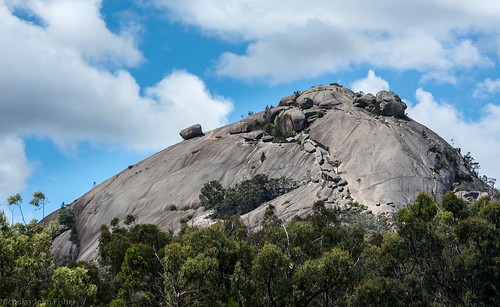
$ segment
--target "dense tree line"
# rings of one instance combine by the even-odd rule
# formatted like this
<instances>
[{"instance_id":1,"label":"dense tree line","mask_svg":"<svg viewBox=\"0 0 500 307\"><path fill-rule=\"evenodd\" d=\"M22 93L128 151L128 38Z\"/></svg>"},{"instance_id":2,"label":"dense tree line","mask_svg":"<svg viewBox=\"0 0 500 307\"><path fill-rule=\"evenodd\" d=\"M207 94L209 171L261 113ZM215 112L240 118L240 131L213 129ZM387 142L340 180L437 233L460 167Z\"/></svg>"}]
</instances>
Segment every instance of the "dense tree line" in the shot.
<instances>
[{"instance_id":1,"label":"dense tree line","mask_svg":"<svg viewBox=\"0 0 500 307\"><path fill-rule=\"evenodd\" d=\"M56 230L55 223L47 227L37 223L8 225L4 215L0 213L0 297L4 306L20 300L29 300L43 306L83 305L122 306L302 306L473 305L500 306L500 203L485 196L471 205L449 192L437 203L431 195L421 193L412 205L398 211L394 218L395 230L382 233L376 230L385 228L365 227L366 219L358 223L341 224L338 212L327 209L321 201L314 203L310 217L284 223L277 218L271 205L267 208L260 231L250 231L235 214L209 227L185 227L177 234L167 233L152 225L137 224L132 220L120 228L119 223L101 227L98 263L60 263L50 256L50 243Z\"/></svg>"}]
</instances>

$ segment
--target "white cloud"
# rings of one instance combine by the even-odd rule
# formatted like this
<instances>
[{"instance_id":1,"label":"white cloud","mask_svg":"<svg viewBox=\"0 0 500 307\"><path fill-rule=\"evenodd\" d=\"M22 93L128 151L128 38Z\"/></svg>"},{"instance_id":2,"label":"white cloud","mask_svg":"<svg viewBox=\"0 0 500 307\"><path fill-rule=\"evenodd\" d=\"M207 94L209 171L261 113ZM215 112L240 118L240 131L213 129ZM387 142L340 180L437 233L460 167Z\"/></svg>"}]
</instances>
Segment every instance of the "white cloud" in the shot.
<instances>
[{"instance_id":1,"label":"white cloud","mask_svg":"<svg viewBox=\"0 0 500 307\"><path fill-rule=\"evenodd\" d=\"M351 88L355 92L361 91L365 93L370 93L374 94L374 95L380 91L385 90L390 90L389 83L381 77L377 76L373 70L369 70L366 78L360 79L353 82Z\"/></svg>"},{"instance_id":2,"label":"white cloud","mask_svg":"<svg viewBox=\"0 0 500 307\"><path fill-rule=\"evenodd\" d=\"M63 150L69 150L78 146L81 141L102 145L111 145L134 150L158 150L179 140L178 130L195 123L200 123L206 131L226 123L226 118L232 109L231 100L211 94L201 79L185 71L173 71L152 87L142 90L130 73L122 68L139 64L143 57L130 36L109 32L99 14L100 1L66 0L10 1L0 1L0 121L0 140L7 140L0 148L0 163L5 168L0 175L2 181L10 175L9 183L2 183L0 192L10 194L19 192L30 173L20 138L26 136L39 136L51 139ZM43 20L43 26L18 17L11 10L24 10L22 14L30 14Z\"/></svg>"},{"instance_id":3,"label":"white cloud","mask_svg":"<svg viewBox=\"0 0 500 307\"><path fill-rule=\"evenodd\" d=\"M7 197L24 189L26 180L31 176L32 170L24 151L24 143L20 138L9 136L0 136L0 202L6 199Z\"/></svg>"},{"instance_id":4,"label":"white cloud","mask_svg":"<svg viewBox=\"0 0 500 307\"><path fill-rule=\"evenodd\" d=\"M488 77L487 79L477 85L475 90L473 94L474 97L479 98L485 98L493 94L500 93L500 79L492 80Z\"/></svg>"},{"instance_id":5,"label":"white cloud","mask_svg":"<svg viewBox=\"0 0 500 307\"><path fill-rule=\"evenodd\" d=\"M141 89L132 76L125 70L109 71L99 66L92 66L85 59L88 49L80 50L71 43L64 44L57 38L53 38L50 28L45 29L16 18L6 7L0 5L0 45L9 47L2 50L0 61L0 119L2 123L0 134L37 135L51 138L63 147L79 141L86 140L93 142L111 142L135 149L158 149L177 140L179 130L186 125L198 122L206 129L213 128L224 123L228 114L232 109L232 103L224 98L211 95L199 78L184 71L176 71L167 76L150 89L145 89L147 96L141 95ZM106 34L99 39L114 47L106 48L106 44L102 44L103 50L93 49L94 55L104 53L112 55L117 59L129 56L120 53L120 37L116 36L112 38ZM39 6L59 4L64 7L68 5L67 1L31 1ZM89 22L102 23L100 19L88 18ZM89 14L99 14L95 10L89 10ZM51 21L57 17L46 17ZM88 25L92 29L97 27ZM60 9L50 8L56 11Z\"/></svg>"},{"instance_id":6,"label":"white cloud","mask_svg":"<svg viewBox=\"0 0 500 307\"><path fill-rule=\"evenodd\" d=\"M401 70L414 70L424 74L424 79L437 79L443 82L457 82L455 75L458 71L493 65L486 51L480 49L478 42L495 39L499 35L498 24L500 17L500 6L496 0L486 0L476 4L466 0L452 1L411 0L402 2L394 0L377 1L317 0L308 2L276 0L243 0L230 3L219 0L195 0L191 1L155 0L156 4L166 9L171 19L201 29L204 33L228 40L238 40L249 44L243 53L226 52L222 54L216 67L219 75L243 79L263 79L278 83L340 71L358 64L367 64L373 67Z\"/></svg>"},{"instance_id":7,"label":"white cloud","mask_svg":"<svg viewBox=\"0 0 500 307\"><path fill-rule=\"evenodd\" d=\"M500 118L500 106L489 104L482 111L482 115L477 121L469 121L454 107L444 102L437 102L433 97L431 93L427 92L420 88L416 92L416 105L409 105L407 111L410 117L419 122L425 125L437 133L450 143L452 139L456 147L460 147L463 154L470 151L475 160L480 163L481 167L480 173L498 179L500 178L500 165L498 162L498 154L500 151L500 123L497 118Z\"/></svg>"},{"instance_id":8,"label":"white cloud","mask_svg":"<svg viewBox=\"0 0 500 307\"><path fill-rule=\"evenodd\" d=\"M121 33L116 34L109 31L101 17L100 10L103 0L28 0L21 2L14 3L10 5L11 10L23 12L25 14L36 17L41 22L40 29L27 25L32 35L38 35L38 38L50 41L51 47L59 49L70 49L80 54L87 60L93 63L131 66L135 66L143 61L142 54L137 48L133 31L124 28Z\"/></svg>"}]
</instances>

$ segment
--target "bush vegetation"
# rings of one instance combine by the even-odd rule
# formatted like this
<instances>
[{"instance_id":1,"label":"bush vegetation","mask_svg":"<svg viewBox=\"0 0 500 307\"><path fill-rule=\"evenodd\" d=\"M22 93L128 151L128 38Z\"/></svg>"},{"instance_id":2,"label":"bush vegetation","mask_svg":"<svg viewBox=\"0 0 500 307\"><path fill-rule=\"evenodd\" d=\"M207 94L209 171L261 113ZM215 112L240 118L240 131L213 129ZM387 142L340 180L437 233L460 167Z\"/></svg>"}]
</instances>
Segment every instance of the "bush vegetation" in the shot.
<instances>
[{"instance_id":1,"label":"bush vegetation","mask_svg":"<svg viewBox=\"0 0 500 307\"><path fill-rule=\"evenodd\" d=\"M213 217L218 218L225 218L237 214L243 214L248 213L262 204L284 194L285 194L298 187L298 184L294 181L285 177L277 178L270 178L266 175L261 174L257 174L254 178L241 182L234 187L225 189L218 181L212 181L205 184L202 188L199 197L202 206L208 209L214 209Z\"/></svg>"},{"instance_id":2,"label":"bush vegetation","mask_svg":"<svg viewBox=\"0 0 500 307\"><path fill-rule=\"evenodd\" d=\"M320 201L313 204L311 216L285 223L276 217L274 207L268 206L261 230L250 231L238 216L230 216L209 227L185 227L175 236L152 225L137 224L131 227L101 227L99 242L99 264L67 262L62 265L50 256L51 240L56 231L55 222L47 226L35 223L9 225L4 214L0 212L0 296L8 306L20 301L44 301L46 305L63 305L64 299L71 300L73 305L86 306L375 306L383 305L458 306L472 305L500 306L500 227L500 202L484 197L470 205L449 192L438 203L430 194L420 194L413 204L396 212L394 231L378 231L365 225L341 222L338 212L329 209ZM225 197L207 199L225 201L226 192L213 194Z\"/></svg>"}]
</instances>

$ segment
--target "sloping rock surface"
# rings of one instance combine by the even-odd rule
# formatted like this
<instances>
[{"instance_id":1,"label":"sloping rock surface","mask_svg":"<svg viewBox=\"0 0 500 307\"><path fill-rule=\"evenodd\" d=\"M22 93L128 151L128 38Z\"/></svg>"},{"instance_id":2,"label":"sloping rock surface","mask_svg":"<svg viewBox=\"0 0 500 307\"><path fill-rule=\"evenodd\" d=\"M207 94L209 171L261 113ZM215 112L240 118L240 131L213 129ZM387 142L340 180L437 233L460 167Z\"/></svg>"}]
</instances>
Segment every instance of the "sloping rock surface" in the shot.
<instances>
[{"instance_id":1,"label":"sloping rock surface","mask_svg":"<svg viewBox=\"0 0 500 307\"><path fill-rule=\"evenodd\" d=\"M210 131L200 137L176 144L124 170L91 190L70 205L77 217L77 228L81 244L76 259L91 260L97 257L99 227L117 217L122 221L127 214L136 215L138 223L153 223L165 229L179 230L179 220L189 215L194 216L187 224L206 225L211 223L209 212L199 205L198 193L205 182L218 179L225 188L261 173L274 177L288 177L300 182L300 187L271 201L281 219L290 219L295 215L305 216L310 213L313 203L319 199L324 200L329 207L338 208L355 201L365 206L374 213L392 211L411 202L420 191L429 192L439 196L451 188L453 183L467 181L479 190L485 185L464 167L462 155L435 133L404 115L404 106L391 94L383 93L380 102L395 103L384 116L375 114L364 108L374 101L373 96L368 96L361 102L351 90L337 86L320 86L283 98L279 107L254 114L236 123ZM262 126L282 125L281 129L294 134L287 143L269 142L275 137L266 134L262 138ZM263 205L241 217L251 227L259 225L267 204ZM67 252L63 238L54 240L54 251ZM293 106L293 101L308 101L306 111ZM244 138L255 130L259 137ZM45 220L58 218L56 211Z\"/></svg>"}]
</instances>

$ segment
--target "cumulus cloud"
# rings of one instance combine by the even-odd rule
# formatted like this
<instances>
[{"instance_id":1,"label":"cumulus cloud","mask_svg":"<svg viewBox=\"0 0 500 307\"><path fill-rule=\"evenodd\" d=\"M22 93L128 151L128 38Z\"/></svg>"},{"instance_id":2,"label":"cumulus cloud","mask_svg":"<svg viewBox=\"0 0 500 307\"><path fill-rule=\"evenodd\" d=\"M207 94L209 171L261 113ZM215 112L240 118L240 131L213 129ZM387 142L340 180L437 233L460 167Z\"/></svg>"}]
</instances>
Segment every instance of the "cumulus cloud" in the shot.
<instances>
[{"instance_id":1,"label":"cumulus cloud","mask_svg":"<svg viewBox=\"0 0 500 307\"><path fill-rule=\"evenodd\" d=\"M16 191L20 191L24 189L26 180L29 178L32 172L32 168L25 155L24 146L24 142L19 138L11 136L0 136L0 201L5 199Z\"/></svg>"},{"instance_id":2,"label":"cumulus cloud","mask_svg":"<svg viewBox=\"0 0 500 307\"><path fill-rule=\"evenodd\" d=\"M390 90L389 83L381 77L377 76L373 70L369 70L366 78L360 79L353 82L351 88L355 92L361 91L365 93L371 93L375 95L378 92L384 90Z\"/></svg>"},{"instance_id":3,"label":"cumulus cloud","mask_svg":"<svg viewBox=\"0 0 500 307\"><path fill-rule=\"evenodd\" d=\"M482 82L477 85L475 90L473 94L474 97L479 98L485 98L493 94L500 93L500 79L493 80L489 78L487 78Z\"/></svg>"},{"instance_id":4,"label":"cumulus cloud","mask_svg":"<svg viewBox=\"0 0 500 307\"><path fill-rule=\"evenodd\" d=\"M233 104L229 99L212 94L199 77L182 70L172 71L156 84L148 88L141 88L133 77L125 68L139 64L142 60L142 55L129 33L112 33L106 27L99 14L101 1L67 0L0 1L0 102L0 163L0 193L15 193L21 191L24 183L31 173L27 163L21 138L25 136L39 136L53 140L62 150L75 149L81 141L136 150L158 150L179 140L178 130L198 122L207 130L224 124ZM9 182L1 182L10 176Z\"/></svg>"},{"instance_id":5,"label":"cumulus cloud","mask_svg":"<svg viewBox=\"0 0 500 307\"><path fill-rule=\"evenodd\" d=\"M482 115L477 121L472 121L465 119L464 115L451 105L444 102L440 102L436 101L431 93L420 88L415 92L416 104L410 105L407 111L410 117L423 124L439 134L450 143L452 139L455 147L460 147L463 153L470 152L476 161L480 163L481 167L480 173L495 178L500 178L500 166L498 163L498 152L500 152L500 123L497 118L500 118L500 106L490 104L486 105L482 111Z\"/></svg>"},{"instance_id":6,"label":"cumulus cloud","mask_svg":"<svg viewBox=\"0 0 500 307\"><path fill-rule=\"evenodd\" d=\"M178 1L173 0L154 0L157 5L166 9L171 19L200 29L205 33L226 40L237 40L248 44L245 53L227 52L221 55L216 66L219 75L243 79L265 79L276 83L317 76L326 73L334 73L361 63L375 67L402 70L413 70L423 73L425 79L437 79L443 82L455 83L457 71L493 65L488 53L481 49L478 42L496 39L499 33L497 22L500 17L499 4L494 0L489 0L473 4L466 0L439 2L429 0L419 1L405 1L387 0L374 2L369 0L356 1L340 0L333 1L319 0L310 2L275 0L242 0L228 4L227 1L209 0Z\"/></svg>"},{"instance_id":7,"label":"cumulus cloud","mask_svg":"<svg viewBox=\"0 0 500 307\"><path fill-rule=\"evenodd\" d=\"M100 15L102 0L28 0L26 1L7 1L7 6L11 12L27 15L38 21L39 30L32 26L30 34L44 40L50 41L50 47L61 49L70 49L76 52L92 63L133 66L137 65L143 61L143 56L137 48L136 40L130 27L124 28L121 33L116 34L109 31ZM3 14L10 14L4 10Z\"/></svg>"},{"instance_id":8,"label":"cumulus cloud","mask_svg":"<svg viewBox=\"0 0 500 307\"><path fill-rule=\"evenodd\" d=\"M102 65L92 66L85 58L89 53L97 59L103 54L111 54L116 59L130 59L135 58L128 53L121 53L122 45L129 41L106 30L96 32L95 48L81 50L71 42L54 36L50 27L44 28L18 18L5 6L0 6L0 44L10 48L3 48L0 60L0 119L2 123L0 134L39 135L54 139L61 146L76 141L86 140L98 142L112 141L134 149L157 149L178 139L177 130L190 123L199 122L208 129L224 123L233 106L228 99L212 95L199 78L185 71L174 71L152 87L144 91L147 95L141 95L141 89L133 77L126 70L120 69L113 71L105 69ZM74 2L82 5L82 1L53 0L49 1L31 1L37 9L33 14L39 11L65 11L67 6ZM86 18L90 29L104 27L101 18ZM86 12L98 16L98 9ZM50 21L62 17L43 17ZM100 1L86 1L95 5ZM99 44L102 39L108 43ZM75 35L81 35L76 29Z\"/></svg>"}]
</instances>

